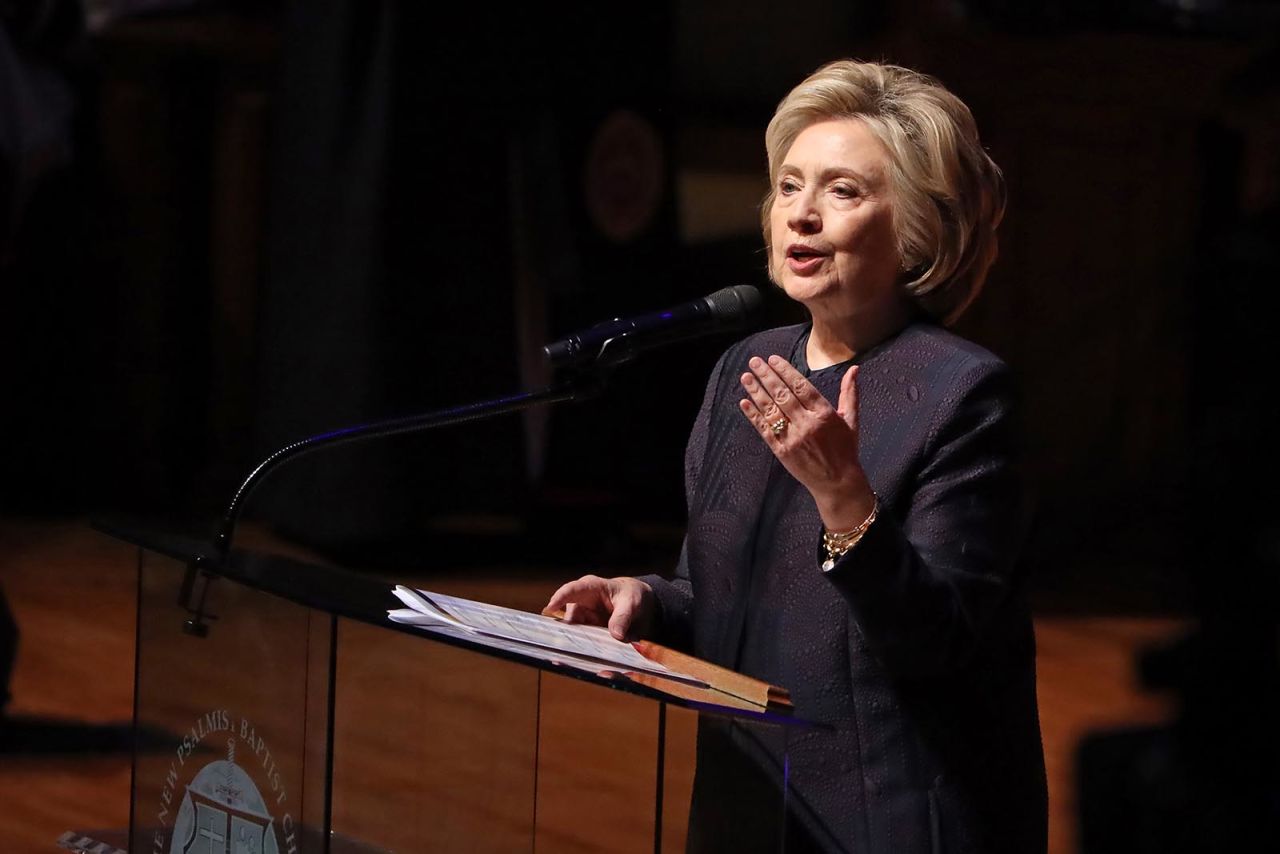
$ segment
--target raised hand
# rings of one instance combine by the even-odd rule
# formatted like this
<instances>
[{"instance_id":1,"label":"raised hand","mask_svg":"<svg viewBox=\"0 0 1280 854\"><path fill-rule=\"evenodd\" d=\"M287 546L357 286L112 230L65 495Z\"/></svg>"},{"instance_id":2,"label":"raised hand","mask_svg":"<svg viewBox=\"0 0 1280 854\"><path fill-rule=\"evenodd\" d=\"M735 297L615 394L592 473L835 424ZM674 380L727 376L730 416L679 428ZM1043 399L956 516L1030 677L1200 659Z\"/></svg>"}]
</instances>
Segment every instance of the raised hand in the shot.
<instances>
[{"instance_id":1,"label":"raised hand","mask_svg":"<svg viewBox=\"0 0 1280 854\"><path fill-rule=\"evenodd\" d=\"M876 501L858 458L857 366L851 367L843 377L836 408L788 361L774 354L766 360L754 356L749 362L750 371L741 374L740 381L748 397L740 401L740 408L787 471L809 490L814 498L825 526L832 531L849 531L868 517Z\"/></svg>"}]
</instances>

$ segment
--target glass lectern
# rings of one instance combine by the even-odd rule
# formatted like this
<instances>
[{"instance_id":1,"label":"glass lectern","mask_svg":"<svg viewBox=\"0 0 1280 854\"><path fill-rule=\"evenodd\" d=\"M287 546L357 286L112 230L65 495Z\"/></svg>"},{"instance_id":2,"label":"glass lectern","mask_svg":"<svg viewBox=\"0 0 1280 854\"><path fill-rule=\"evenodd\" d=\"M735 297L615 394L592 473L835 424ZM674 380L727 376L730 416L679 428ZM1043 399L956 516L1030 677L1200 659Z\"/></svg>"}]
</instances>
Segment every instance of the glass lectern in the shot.
<instances>
[{"instance_id":1,"label":"glass lectern","mask_svg":"<svg viewBox=\"0 0 1280 854\"><path fill-rule=\"evenodd\" d=\"M387 583L367 576L240 549L218 562L209 543L121 525L102 528L138 547L138 605L134 765L129 844L131 852L252 852L266 854L385 851L678 851L715 845L713 841L690 845L687 835L695 730L761 744L759 768L777 802L748 806L763 851L781 849L785 804L787 739L800 724L784 712L749 706L712 690L681 687L679 695L611 674L572 668L387 621L387 611L400 606Z\"/></svg>"}]
</instances>

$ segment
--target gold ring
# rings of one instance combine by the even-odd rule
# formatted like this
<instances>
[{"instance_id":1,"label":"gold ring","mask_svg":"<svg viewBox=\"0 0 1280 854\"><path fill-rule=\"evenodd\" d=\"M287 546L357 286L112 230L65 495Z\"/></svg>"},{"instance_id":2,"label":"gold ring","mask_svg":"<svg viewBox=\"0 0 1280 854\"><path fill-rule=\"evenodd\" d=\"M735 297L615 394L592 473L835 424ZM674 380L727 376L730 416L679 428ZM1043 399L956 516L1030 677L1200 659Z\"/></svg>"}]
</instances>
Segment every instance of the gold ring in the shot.
<instances>
[{"instance_id":1,"label":"gold ring","mask_svg":"<svg viewBox=\"0 0 1280 854\"><path fill-rule=\"evenodd\" d=\"M789 424L789 419L782 417L771 423L769 427L775 437L781 437Z\"/></svg>"}]
</instances>

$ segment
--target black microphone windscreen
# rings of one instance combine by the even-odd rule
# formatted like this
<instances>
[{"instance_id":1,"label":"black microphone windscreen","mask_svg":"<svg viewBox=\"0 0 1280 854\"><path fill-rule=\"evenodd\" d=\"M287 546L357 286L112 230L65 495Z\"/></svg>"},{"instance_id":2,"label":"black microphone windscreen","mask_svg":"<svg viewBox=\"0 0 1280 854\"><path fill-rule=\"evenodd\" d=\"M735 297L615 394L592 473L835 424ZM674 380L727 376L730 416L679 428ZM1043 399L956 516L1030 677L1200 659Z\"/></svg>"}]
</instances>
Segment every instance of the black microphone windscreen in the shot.
<instances>
[{"instance_id":1,"label":"black microphone windscreen","mask_svg":"<svg viewBox=\"0 0 1280 854\"><path fill-rule=\"evenodd\" d=\"M750 285L736 285L719 290L705 297L706 302L717 319L728 322L736 322L744 318L759 307L762 302L762 297L758 289Z\"/></svg>"}]
</instances>

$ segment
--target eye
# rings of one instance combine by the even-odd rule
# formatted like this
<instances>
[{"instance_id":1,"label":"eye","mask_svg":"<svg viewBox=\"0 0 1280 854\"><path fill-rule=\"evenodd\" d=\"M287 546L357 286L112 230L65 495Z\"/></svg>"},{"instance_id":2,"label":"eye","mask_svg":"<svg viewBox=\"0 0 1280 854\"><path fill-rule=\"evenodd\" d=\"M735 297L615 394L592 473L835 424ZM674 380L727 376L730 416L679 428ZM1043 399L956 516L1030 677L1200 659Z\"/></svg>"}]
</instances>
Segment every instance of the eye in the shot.
<instances>
[{"instance_id":1,"label":"eye","mask_svg":"<svg viewBox=\"0 0 1280 854\"><path fill-rule=\"evenodd\" d=\"M832 194L841 199L851 199L856 198L859 194L857 187L849 184L839 183L832 186L831 190Z\"/></svg>"},{"instance_id":2,"label":"eye","mask_svg":"<svg viewBox=\"0 0 1280 854\"><path fill-rule=\"evenodd\" d=\"M789 195L799 190L798 184L793 178L785 177L779 181L778 190L783 195Z\"/></svg>"}]
</instances>

